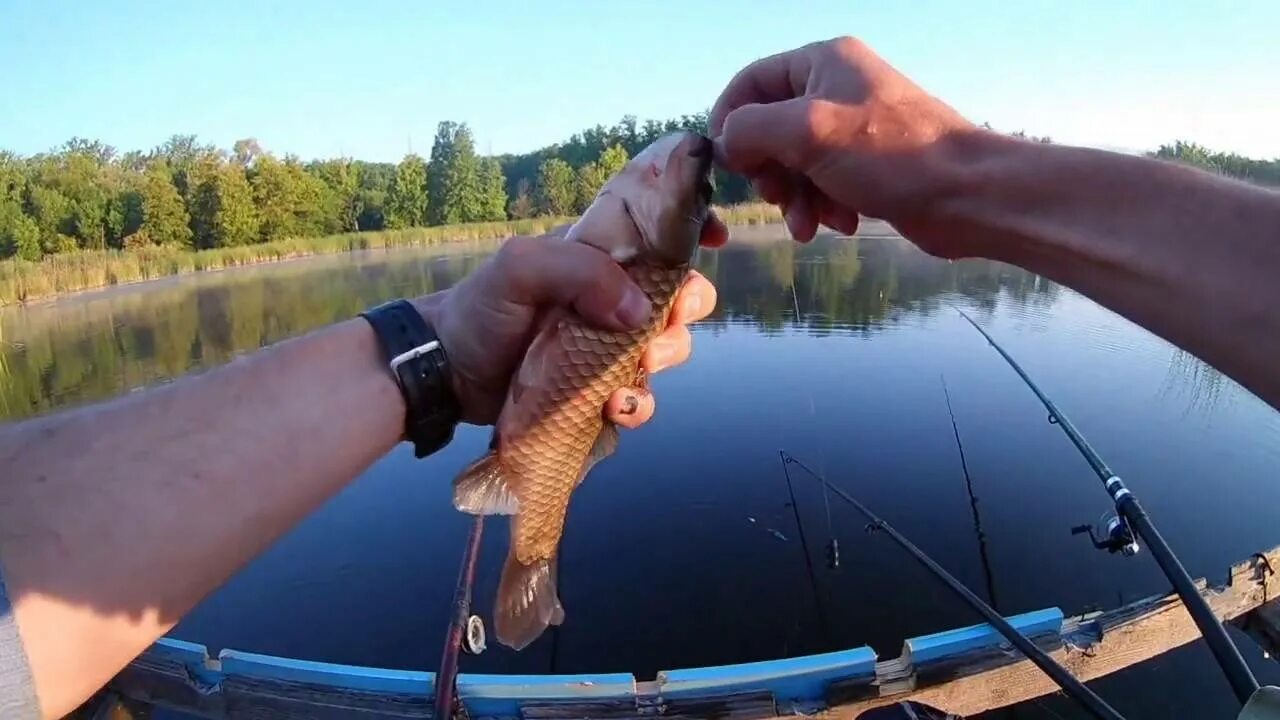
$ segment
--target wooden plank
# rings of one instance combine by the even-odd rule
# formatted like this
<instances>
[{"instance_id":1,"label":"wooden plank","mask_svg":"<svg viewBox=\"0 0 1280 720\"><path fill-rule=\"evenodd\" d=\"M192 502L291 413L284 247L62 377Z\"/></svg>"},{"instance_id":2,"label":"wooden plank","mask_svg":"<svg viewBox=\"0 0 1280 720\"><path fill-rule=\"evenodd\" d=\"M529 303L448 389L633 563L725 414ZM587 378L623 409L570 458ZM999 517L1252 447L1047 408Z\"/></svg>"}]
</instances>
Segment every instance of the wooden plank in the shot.
<instances>
[{"instance_id":1,"label":"wooden plank","mask_svg":"<svg viewBox=\"0 0 1280 720\"><path fill-rule=\"evenodd\" d=\"M1075 621L1064 628L1064 646L1049 654L1080 679L1091 680L1139 663L1200 638L1200 634L1178 597L1169 594ZM820 713L827 720L850 719L867 710L905 700L918 701L961 716L974 715L1057 692L1059 688L1031 662L1014 653L1005 665L970 674L958 668L949 681L919 687L915 690L847 703ZM1203 587L1201 593L1219 618L1230 621L1251 611L1280 594L1280 581L1266 566L1280 568L1280 547L1265 553L1265 561L1256 557L1232 566L1225 586Z\"/></svg>"},{"instance_id":2,"label":"wooden plank","mask_svg":"<svg viewBox=\"0 0 1280 720\"><path fill-rule=\"evenodd\" d=\"M1234 623L1257 643L1269 657L1273 659L1280 658L1280 599L1268 601L1255 610L1236 619Z\"/></svg>"}]
</instances>

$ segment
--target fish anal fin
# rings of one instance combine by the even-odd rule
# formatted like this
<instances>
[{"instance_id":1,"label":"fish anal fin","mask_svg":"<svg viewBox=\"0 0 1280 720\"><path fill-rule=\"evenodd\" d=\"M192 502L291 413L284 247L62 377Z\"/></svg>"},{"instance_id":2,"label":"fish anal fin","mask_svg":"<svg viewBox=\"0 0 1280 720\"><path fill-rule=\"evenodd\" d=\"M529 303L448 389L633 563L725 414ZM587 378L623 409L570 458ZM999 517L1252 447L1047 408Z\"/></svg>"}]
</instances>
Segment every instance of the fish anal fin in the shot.
<instances>
[{"instance_id":1,"label":"fish anal fin","mask_svg":"<svg viewBox=\"0 0 1280 720\"><path fill-rule=\"evenodd\" d=\"M603 425L583 464L583 469L578 479L579 485L595 465L615 452L619 443L619 433L615 424L606 421Z\"/></svg>"},{"instance_id":2,"label":"fish anal fin","mask_svg":"<svg viewBox=\"0 0 1280 720\"><path fill-rule=\"evenodd\" d=\"M518 512L519 503L510 478L506 472L496 451L490 451L461 472L454 482L454 505L460 511L475 515L513 515Z\"/></svg>"},{"instance_id":3,"label":"fish anal fin","mask_svg":"<svg viewBox=\"0 0 1280 720\"><path fill-rule=\"evenodd\" d=\"M556 585L555 560L537 560L530 564L522 564L511 551L505 562L494 607L494 629L498 642L519 651L539 637L549 625L562 623L564 619L564 610L559 600Z\"/></svg>"}]
</instances>

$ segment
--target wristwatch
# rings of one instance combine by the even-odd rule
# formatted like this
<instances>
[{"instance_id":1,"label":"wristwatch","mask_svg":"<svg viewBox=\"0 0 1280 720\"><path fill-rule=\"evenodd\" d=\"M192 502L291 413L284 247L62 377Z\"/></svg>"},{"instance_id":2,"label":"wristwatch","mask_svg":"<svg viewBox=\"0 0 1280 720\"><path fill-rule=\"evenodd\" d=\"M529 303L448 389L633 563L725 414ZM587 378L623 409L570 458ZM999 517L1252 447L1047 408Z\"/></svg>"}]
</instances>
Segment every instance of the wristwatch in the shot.
<instances>
[{"instance_id":1,"label":"wristwatch","mask_svg":"<svg viewBox=\"0 0 1280 720\"><path fill-rule=\"evenodd\" d=\"M452 387L447 355L434 329L407 300L399 299L382 304L360 314L374 329L391 372L398 384L406 406L405 438L413 443L416 457L422 458L438 450L450 441L461 416L461 409Z\"/></svg>"}]
</instances>

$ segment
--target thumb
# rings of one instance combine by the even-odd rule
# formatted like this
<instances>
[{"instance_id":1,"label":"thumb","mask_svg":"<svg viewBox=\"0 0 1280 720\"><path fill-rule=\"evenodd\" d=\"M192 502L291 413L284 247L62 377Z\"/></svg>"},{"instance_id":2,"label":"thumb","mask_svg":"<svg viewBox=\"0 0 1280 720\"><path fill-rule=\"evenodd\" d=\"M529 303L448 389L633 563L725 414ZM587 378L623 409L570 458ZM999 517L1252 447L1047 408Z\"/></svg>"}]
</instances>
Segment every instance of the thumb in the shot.
<instances>
[{"instance_id":1,"label":"thumb","mask_svg":"<svg viewBox=\"0 0 1280 720\"><path fill-rule=\"evenodd\" d=\"M804 171L815 148L815 125L816 111L821 107L810 98L799 97L788 100L765 104L750 104L739 107L726 116L722 132L715 140L717 158L728 170L745 173L774 162L793 170Z\"/></svg>"},{"instance_id":2,"label":"thumb","mask_svg":"<svg viewBox=\"0 0 1280 720\"><path fill-rule=\"evenodd\" d=\"M500 274L505 275L505 289L510 299L530 306L551 303L573 308L582 318L597 326L612 330L628 330L642 326L652 315L652 304L648 297L607 253L586 244L567 241L551 235L533 238L513 238L505 243L499 257Z\"/></svg>"}]
</instances>

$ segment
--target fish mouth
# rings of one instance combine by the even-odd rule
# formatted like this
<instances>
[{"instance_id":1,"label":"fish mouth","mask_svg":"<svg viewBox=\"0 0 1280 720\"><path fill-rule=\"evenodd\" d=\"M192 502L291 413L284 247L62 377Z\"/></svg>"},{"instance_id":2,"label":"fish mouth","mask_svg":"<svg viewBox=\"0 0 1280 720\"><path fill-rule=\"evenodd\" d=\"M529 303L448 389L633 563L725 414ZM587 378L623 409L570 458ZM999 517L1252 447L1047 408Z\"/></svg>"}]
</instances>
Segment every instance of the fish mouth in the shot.
<instances>
[{"instance_id":1,"label":"fish mouth","mask_svg":"<svg viewBox=\"0 0 1280 720\"><path fill-rule=\"evenodd\" d=\"M709 163L713 155L713 142L707 137L698 133L697 140L693 143L693 147L688 151L688 155L695 158L704 159Z\"/></svg>"},{"instance_id":2,"label":"fish mouth","mask_svg":"<svg viewBox=\"0 0 1280 720\"><path fill-rule=\"evenodd\" d=\"M700 199L705 205L710 203L715 188L711 178L711 169L714 157L714 149L713 142L706 136L698 134L694 143L688 152L688 156L699 161L698 169L700 176L697 190Z\"/></svg>"}]
</instances>

